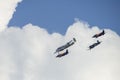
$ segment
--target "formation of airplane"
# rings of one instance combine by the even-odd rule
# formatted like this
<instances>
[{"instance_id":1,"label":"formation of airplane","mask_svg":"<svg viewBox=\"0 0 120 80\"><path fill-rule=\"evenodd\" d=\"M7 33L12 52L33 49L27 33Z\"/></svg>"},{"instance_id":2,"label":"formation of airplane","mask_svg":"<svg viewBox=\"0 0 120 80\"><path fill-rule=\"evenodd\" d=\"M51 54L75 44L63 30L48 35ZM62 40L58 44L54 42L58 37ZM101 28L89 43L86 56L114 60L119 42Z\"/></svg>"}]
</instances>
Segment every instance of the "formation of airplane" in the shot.
<instances>
[{"instance_id":1,"label":"formation of airplane","mask_svg":"<svg viewBox=\"0 0 120 80\"><path fill-rule=\"evenodd\" d=\"M68 48L73 45L75 44L76 40L74 37L73 39L65 44L65 45L58 47L54 53L58 53L56 57L59 58L64 56L68 54L69 54ZM100 44L101 43L98 39L97 42L92 44L92 45L89 46L89 50L93 49L94 48ZM92 36L92 38L97 38L105 34L105 33L104 29L103 31L99 33ZM60 53L60 52L65 50L66 48L66 51L62 53Z\"/></svg>"},{"instance_id":2,"label":"formation of airplane","mask_svg":"<svg viewBox=\"0 0 120 80\"><path fill-rule=\"evenodd\" d=\"M105 34L105 33L104 29L103 31L99 33L94 35L92 38L97 38Z\"/></svg>"}]
</instances>

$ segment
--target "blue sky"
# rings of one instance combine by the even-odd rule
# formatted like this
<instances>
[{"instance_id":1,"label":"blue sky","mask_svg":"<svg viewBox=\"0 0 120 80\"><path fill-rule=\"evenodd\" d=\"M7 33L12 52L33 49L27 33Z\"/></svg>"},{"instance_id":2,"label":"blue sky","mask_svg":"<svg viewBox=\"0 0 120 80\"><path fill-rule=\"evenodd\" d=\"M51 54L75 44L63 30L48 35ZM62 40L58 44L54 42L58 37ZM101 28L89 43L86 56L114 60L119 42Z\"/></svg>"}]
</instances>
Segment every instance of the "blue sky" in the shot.
<instances>
[{"instance_id":1,"label":"blue sky","mask_svg":"<svg viewBox=\"0 0 120 80\"><path fill-rule=\"evenodd\" d=\"M74 0L64 1L60 0L58 1L48 0L50 1L42 0L23 0L23 2L18 5L21 0L1 0L0 3L0 60L0 80L120 80L120 75L119 77L120 71L120 36L119 36L113 32L115 31L120 34L119 29L120 31L119 24L120 26L119 19L119 2L115 0L111 1L104 0L104 2L99 2L102 0L96 1L80 1ZM62 54L65 50L55 54L53 54L56 50L58 48L70 41L73 40L73 36L76 40L75 44L66 49L69 49L69 54L61 58L55 58L59 53ZM107 34L96 39L93 39L92 36L99 31L102 31L97 27L102 28L108 28L113 30L105 30ZM90 51L88 50L89 46L97 42L97 40L102 41L99 45L95 47ZM83 21L85 21L90 25L84 24L86 23L80 21L74 22L74 18L78 18ZM53 32L60 32L58 33L49 34ZM90 28L88 25L92 26L97 26ZM16 6L17 6L16 12L14 13ZM20 26L22 28L16 28ZM64 33L66 35L60 35ZM8 26L11 27L12 28L8 28ZM10 18L11 20L9 24Z\"/></svg>"},{"instance_id":2,"label":"blue sky","mask_svg":"<svg viewBox=\"0 0 120 80\"><path fill-rule=\"evenodd\" d=\"M65 34L66 31L69 26L74 23L74 18L78 18L83 21L87 22L90 26L97 26L102 29L105 28L109 28L115 31L120 35L120 15L119 17L120 11L120 1L118 0L23 0L18 6L15 13L8 26L17 26L21 27L29 23L33 23L31 24L37 25L44 28L48 30L48 32L52 33L53 32L58 32L62 34Z\"/></svg>"}]
</instances>

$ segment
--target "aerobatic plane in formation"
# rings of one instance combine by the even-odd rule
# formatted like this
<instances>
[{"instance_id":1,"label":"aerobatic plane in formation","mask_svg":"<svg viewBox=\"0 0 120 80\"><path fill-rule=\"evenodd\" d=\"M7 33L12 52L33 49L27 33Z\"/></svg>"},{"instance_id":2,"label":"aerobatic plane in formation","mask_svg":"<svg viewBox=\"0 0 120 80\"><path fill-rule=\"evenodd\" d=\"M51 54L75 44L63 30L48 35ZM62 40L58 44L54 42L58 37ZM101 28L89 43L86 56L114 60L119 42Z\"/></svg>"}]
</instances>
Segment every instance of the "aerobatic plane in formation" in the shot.
<instances>
[{"instance_id":1,"label":"aerobatic plane in formation","mask_svg":"<svg viewBox=\"0 0 120 80\"><path fill-rule=\"evenodd\" d=\"M57 48L55 53L62 51L71 46L77 41L75 40L77 39L73 38L74 39L68 42L64 45L60 47Z\"/></svg>"},{"instance_id":2,"label":"aerobatic plane in formation","mask_svg":"<svg viewBox=\"0 0 120 80\"><path fill-rule=\"evenodd\" d=\"M94 35L92 38L97 38L105 34L105 33L104 29L103 31L99 33Z\"/></svg>"},{"instance_id":3,"label":"aerobatic plane in formation","mask_svg":"<svg viewBox=\"0 0 120 80\"><path fill-rule=\"evenodd\" d=\"M95 47L101 43L98 39L97 42L89 46L89 50L93 49Z\"/></svg>"},{"instance_id":4,"label":"aerobatic plane in formation","mask_svg":"<svg viewBox=\"0 0 120 80\"><path fill-rule=\"evenodd\" d=\"M59 58L66 55L69 53L67 48L66 52L58 54L59 55L55 56Z\"/></svg>"},{"instance_id":5,"label":"aerobatic plane in formation","mask_svg":"<svg viewBox=\"0 0 120 80\"><path fill-rule=\"evenodd\" d=\"M68 54L69 53L67 48L73 45L76 41L76 39L74 37L72 40L68 42L64 45L56 49L55 53L57 53L59 54L55 57L59 57L59 58ZM60 53L58 53L64 50L67 49L66 52Z\"/></svg>"}]
</instances>

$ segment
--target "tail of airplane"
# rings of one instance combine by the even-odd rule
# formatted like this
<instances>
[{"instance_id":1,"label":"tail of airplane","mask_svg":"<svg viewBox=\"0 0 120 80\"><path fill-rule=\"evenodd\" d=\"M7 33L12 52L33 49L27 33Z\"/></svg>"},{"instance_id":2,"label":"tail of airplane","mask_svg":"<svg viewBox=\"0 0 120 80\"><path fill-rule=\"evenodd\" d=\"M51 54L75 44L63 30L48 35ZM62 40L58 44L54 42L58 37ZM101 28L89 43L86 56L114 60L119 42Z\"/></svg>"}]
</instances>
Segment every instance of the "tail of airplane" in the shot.
<instances>
[{"instance_id":1,"label":"tail of airplane","mask_svg":"<svg viewBox=\"0 0 120 80\"><path fill-rule=\"evenodd\" d=\"M76 40L77 39L73 38L73 41L76 42Z\"/></svg>"},{"instance_id":2,"label":"tail of airplane","mask_svg":"<svg viewBox=\"0 0 120 80\"><path fill-rule=\"evenodd\" d=\"M105 33L105 31L103 30L104 35Z\"/></svg>"},{"instance_id":3,"label":"tail of airplane","mask_svg":"<svg viewBox=\"0 0 120 80\"><path fill-rule=\"evenodd\" d=\"M100 44L102 41L97 40L97 44L98 42Z\"/></svg>"},{"instance_id":4,"label":"tail of airplane","mask_svg":"<svg viewBox=\"0 0 120 80\"><path fill-rule=\"evenodd\" d=\"M103 36L105 33L104 29L102 32Z\"/></svg>"},{"instance_id":5,"label":"tail of airplane","mask_svg":"<svg viewBox=\"0 0 120 80\"><path fill-rule=\"evenodd\" d=\"M97 44L98 43L101 41L97 40Z\"/></svg>"}]
</instances>

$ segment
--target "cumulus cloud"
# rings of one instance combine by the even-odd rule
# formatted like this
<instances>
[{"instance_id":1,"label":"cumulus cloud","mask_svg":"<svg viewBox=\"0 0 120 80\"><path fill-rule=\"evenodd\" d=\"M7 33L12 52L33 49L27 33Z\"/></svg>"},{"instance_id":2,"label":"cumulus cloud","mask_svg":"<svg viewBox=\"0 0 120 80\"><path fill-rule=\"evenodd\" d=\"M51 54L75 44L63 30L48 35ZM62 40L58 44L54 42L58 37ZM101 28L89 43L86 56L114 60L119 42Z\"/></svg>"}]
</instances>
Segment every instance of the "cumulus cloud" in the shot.
<instances>
[{"instance_id":1,"label":"cumulus cloud","mask_svg":"<svg viewBox=\"0 0 120 80\"><path fill-rule=\"evenodd\" d=\"M69 26L65 35L61 35L60 33L53 33L51 34L45 29L35 25L29 24L28 24L22 27L24 28L10 27L3 30L8 23L11 18L12 18L12 14L14 13L16 5L20 0L6 0L2 1L6 4L6 6L4 5L0 3L5 9L0 8L2 9L5 14L0 14L0 16L6 16L2 18L0 18L1 24L3 27L0 27L1 32L0 33L0 80L120 80L120 56L119 52L120 48L120 36L113 31L109 29L104 29L106 33L105 35L100 37L97 39L93 39L92 37L93 35L102 31L103 30L98 28L100 27L94 26L90 27L90 25L84 22L82 22L77 19L76 20L73 24ZM76 38L77 42L72 46L68 48L69 52L69 54L61 58L56 58L54 53L57 47L58 47L65 44L66 42L70 41L73 37ZM99 40L103 42L92 50L88 50L88 46L96 42L96 40ZM8 8L7 5L8 5L10 6Z\"/></svg>"},{"instance_id":2,"label":"cumulus cloud","mask_svg":"<svg viewBox=\"0 0 120 80\"><path fill-rule=\"evenodd\" d=\"M13 13L15 12L15 8L16 8L18 3L22 1L23 0L1 0L0 3L0 32L7 28L8 23L12 17Z\"/></svg>"},{"instance_id":3,"label":"cumulus cloud","mask_svg":"<svg viewBox=\"0 0 120 80\"><path fill-rule=\"evenodd\" d=\"M0 79L3 80L89 80L119 80L120 78L119 73L120 75L120 56L119 52L120 48L120 37L113 31L109 29L105 29L106 33L105 35L98 38L98 39L103 42L101 44L90 51L88 50L88 46L97 41L96 40L96 39L91 38L93 34L103 31L96 26L93 26L91 29L88 24L78 21L69 26L69 27L65 35L62 35L58 33L54 33L50 34L43 28L30 24L25 25L22 29L14 27L7 28L6 30L0 33ZM69 54L61 58L55 58L54 52L56 48L64 44L73 38L74 36L77 40L78 41L74 45L69 48Z\"/></svg>"}]
</instances>

